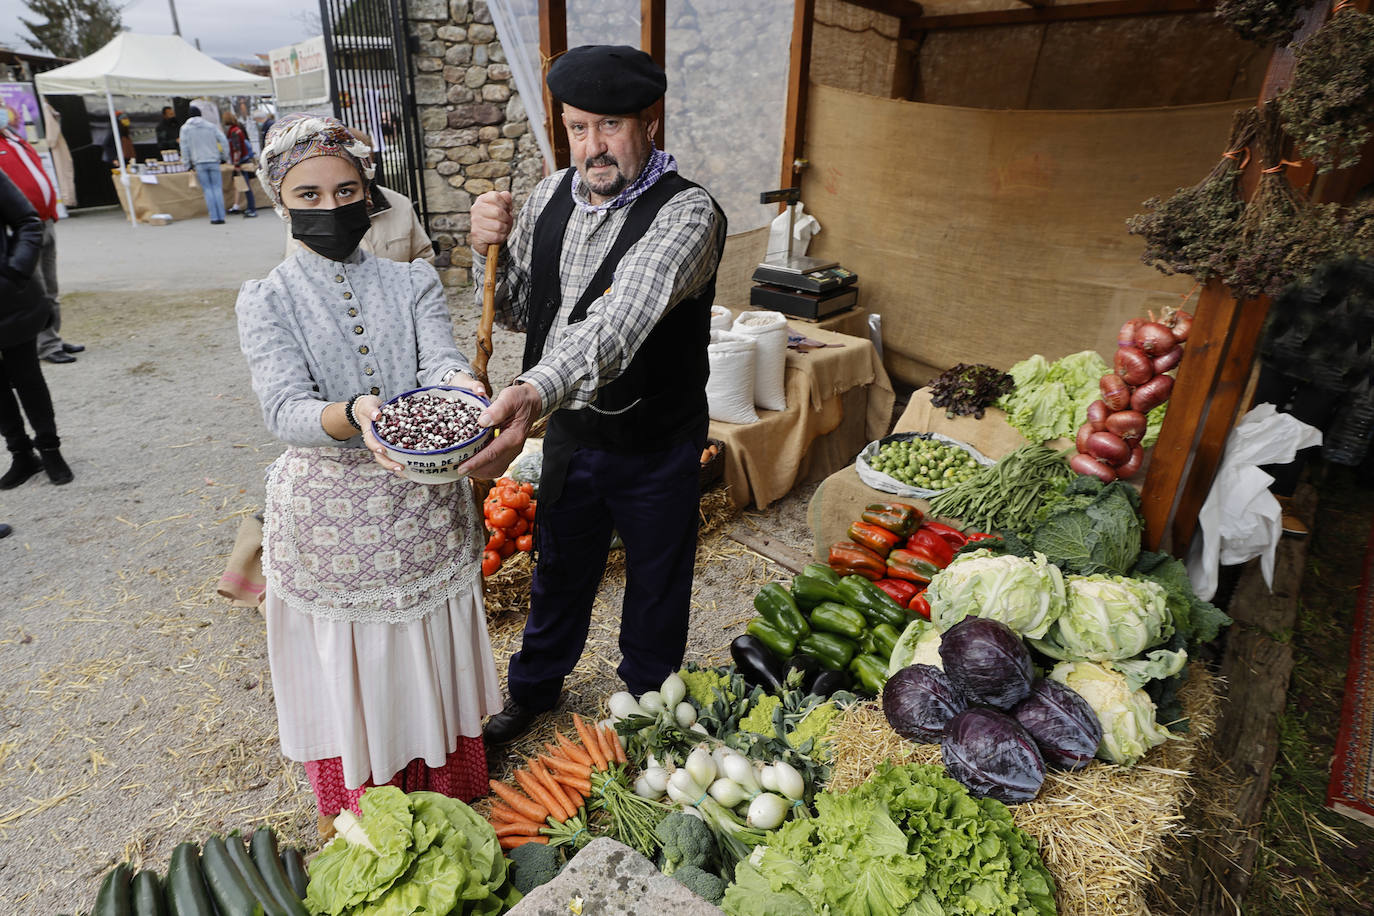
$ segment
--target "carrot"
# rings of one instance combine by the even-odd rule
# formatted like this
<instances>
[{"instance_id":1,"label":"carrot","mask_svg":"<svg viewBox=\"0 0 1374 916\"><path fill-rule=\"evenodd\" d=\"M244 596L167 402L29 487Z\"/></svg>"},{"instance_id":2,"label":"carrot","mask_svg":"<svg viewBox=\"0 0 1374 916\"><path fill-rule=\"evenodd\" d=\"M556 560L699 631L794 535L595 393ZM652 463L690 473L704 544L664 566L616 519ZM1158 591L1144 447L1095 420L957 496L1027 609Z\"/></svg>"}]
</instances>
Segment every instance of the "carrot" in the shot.
<instances>
[{"instance_id":1,"label":"carrot","mask_svg":"<svg viewBox=\"0 0 1374 916\"><path fill-rule=\"evenodd\" d=\"M543 825L528 820L514 823L503 824L496 827L495 832L498 837L517 836L537 836Z\"/></svg>"},{"instance_id":2,"label":"carrot","mask_svg":"<svg viewBox=\"0 0 1374 916\"><path fill-rule=\"evenodd\" d=\"M578 714L574 713L572 718L576 729L588 754L591 758L592 765L599 770L607 769L607 763L596 740L593 728L589 726Z\"/></svg>"},{"instance_id":3,"label":"carrot","mask_svg":"<svg viewBox=\"0 0 1374 916\"><path fill-rule=\"evenodd\" d=\"M561 796L556 797L549 793L534 775L525 769L518 769L514 771L514 778L530 797L546 807L554 818L559 821L566 821L572 814L566 810L566 804L562 801Z\"/></svg>"},{"instance_id":4,"label":"carrot","mask_svg":"<svg viewBox=\"0 0 1374 916\"><path fill-rule=\"evenodd\" d=\"M540 759L551 769L581 778L590 778L591 767L560 757L553 757L541 756Z\"/></svg>"},{"instance_id":5,"label":"carrot","mask_svg":"<svg viewBox=\"0 0 1374 916\"><path fill-rule=\"evenodd\" d=\"M511 823L528 819L509 806L499 802L492 804L491 812L488 817L489 821L495 823Z\"/></svg>"},{"instance_id":6,"label":"carrot","mask_svg":"<svg viewBox=\"0 0 1374 916\"><path fill-rule=\"evenodd\" d=\"M581 805L579 800L573 800L540 761L527 758L526 762L527 768L543 786L546 790L562 802L570 817L575 815Z\"/></svg>"},{"instance_id":7,"label":"carrot","mask_svg":"<svg viewBox=\"0 0 1374 916\"><path fill-rule=\"evenodd\" d=\"M554 778L560 785L574 790L580 793L584 799L591 794L592 787L589 780L585 779L581 779L564 774L554 774Z\"/></svg>"},{"instance_id":8,"label":"carrot","mask_svg":"<svg viewBox=\"0 0 1374 916\"><path fill-rule=\"evenodd\" d=\"M490 788L513 809L531 820L542 822L549 814L548 810L541 805L527 798L513 786L498 780L489 780Z\"/></svg>"},{"instance_id":9,"label":"carrot","mask_svg":"<svg viewBox=\"0 0 1374 916\"><path fill-rule=\"evenodd\" d=\"M544 836L537 836L519 835L517 836L498 837L498 841L502 849L506 850L510 850L530 842L548 845L548 837Z\"/></svg>"},{"instance_id":10,"label":"carrot","mask_svg":"<svg viewBox=\"0 0 1374 916\"><path fill-rule=\"evenodd\" d=\"M555 737L567 758L576 762L591 766L593 762L590 755L585 748L565 737L560 731L555 731Z\"/></svg>"},{"instance_id":11,"label":"carrot","mask_svg":"<svg viewBox=\"0 0 1374 916\"><path fill-rule=\"evenodd\" d=\"M605 729L609 743L615 759L617 763L627 764L628 760L623 745L618 734L613 727L608 725Z\"/></svg>"}]
</instances>

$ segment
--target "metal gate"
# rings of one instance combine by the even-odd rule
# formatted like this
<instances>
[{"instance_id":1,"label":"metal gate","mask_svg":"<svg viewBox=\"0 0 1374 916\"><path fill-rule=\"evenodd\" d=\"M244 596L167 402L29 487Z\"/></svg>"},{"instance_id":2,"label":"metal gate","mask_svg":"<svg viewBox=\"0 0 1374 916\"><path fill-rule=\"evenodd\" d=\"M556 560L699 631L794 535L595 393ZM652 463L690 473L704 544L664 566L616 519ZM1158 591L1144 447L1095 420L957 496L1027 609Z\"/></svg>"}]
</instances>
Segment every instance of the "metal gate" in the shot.
<instances>
[{"instance_id":1,"label":"metal gate","mask_svg":"<svg viewBox=\"0 0 1374 916\"><path fill-rule=\"evenodd\" d=\"M413 41L407 30L406 0L319 0L327 61L333 92L332 100L334 116L348 126L367 132L372 138L378 183L409 196L423 220L428 217L424 191L424 143L419 124L410 57Z\"/></svg>"}]
</instances>

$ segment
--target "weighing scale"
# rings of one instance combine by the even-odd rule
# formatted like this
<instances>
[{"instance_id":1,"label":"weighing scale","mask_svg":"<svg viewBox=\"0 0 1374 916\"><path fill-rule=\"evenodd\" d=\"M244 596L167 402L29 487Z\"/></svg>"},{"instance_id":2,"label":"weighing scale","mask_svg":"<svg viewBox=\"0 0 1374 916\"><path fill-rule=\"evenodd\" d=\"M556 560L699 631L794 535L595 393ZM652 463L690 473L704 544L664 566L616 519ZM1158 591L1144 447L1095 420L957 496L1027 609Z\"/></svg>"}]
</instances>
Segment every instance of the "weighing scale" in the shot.
<instances>
[{"instance_id":1,"label":"weighing scale","mask_svg":"<svg viewBox=\"0 0 1374 916\"><path fill-rule=\"evenodd\" d=\"M800 199L800 187L763 192L760 196L761 204L786 202L788 216L787 247L784 251L767 253L764 261L759 264L752 276L756 284L751 290L750 305L767 307L798 317L818 320L852 307L857 303L856 274L841 267L834 261L792 254L795 213L793 207Z\"/></svg>"}]
</instances>

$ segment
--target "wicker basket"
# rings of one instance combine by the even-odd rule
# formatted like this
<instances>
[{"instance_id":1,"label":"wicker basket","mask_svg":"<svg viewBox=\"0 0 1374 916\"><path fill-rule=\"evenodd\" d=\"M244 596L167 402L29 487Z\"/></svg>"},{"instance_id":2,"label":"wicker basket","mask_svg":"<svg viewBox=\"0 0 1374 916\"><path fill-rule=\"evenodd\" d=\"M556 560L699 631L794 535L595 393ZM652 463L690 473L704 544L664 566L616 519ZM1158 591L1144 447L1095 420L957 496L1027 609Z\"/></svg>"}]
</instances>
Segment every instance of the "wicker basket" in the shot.
<instances>
[{"instance_id":1,"label":"wicker basket","mask_svg":"<svg viewBox=\"0 0 1374 916\"><path fill-rule=\"evenodd\" d=\"M701 465L700 472L700 486L702 491L707 490L723 478L724 468L724 456L725 442L709 437L707 441L708 446L714 444L717 448L717 452Z\"/></svg>"}]
</instances>

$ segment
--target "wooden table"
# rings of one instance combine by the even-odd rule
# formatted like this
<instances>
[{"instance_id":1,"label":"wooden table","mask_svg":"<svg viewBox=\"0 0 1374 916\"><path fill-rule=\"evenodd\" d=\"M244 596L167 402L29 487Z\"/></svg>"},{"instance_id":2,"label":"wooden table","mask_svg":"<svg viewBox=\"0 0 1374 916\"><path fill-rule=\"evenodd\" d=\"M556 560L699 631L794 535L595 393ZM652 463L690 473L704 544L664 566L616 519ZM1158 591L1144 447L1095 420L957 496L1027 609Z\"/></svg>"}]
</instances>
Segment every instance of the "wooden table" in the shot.
<instances>
[{"instance_id":1,"label":"wooden table","mask_svg":"<svg viewBox=\"0 0 1374 916\"><path fill-rule=\"evenodd\" d=\"M129 199L132 198L134 216L139 222L148 223L152 215L166 213L176 220L209 217L201 187L193 184L194 171L131 176L128 195L119 174L112 174L111 178L117 195L126 215L130 213ZM233 204L235 193L233 187L233 170L228 164L220 166L226 210ZM251 184L258 206L268 206L267 199L257 177L253 176Z\"/></svg>"}]
</instances>

